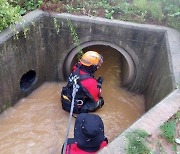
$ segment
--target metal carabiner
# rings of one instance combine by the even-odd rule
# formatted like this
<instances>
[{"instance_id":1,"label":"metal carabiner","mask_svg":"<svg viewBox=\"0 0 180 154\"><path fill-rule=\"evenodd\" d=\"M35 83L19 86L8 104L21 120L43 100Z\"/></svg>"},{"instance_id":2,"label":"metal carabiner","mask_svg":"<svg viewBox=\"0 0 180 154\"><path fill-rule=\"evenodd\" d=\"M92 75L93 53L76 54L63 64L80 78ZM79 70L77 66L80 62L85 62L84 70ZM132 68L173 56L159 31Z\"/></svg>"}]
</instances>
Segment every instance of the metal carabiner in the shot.
<instances>
[{"instance_id":1,"label":"metal carabiner","mask_svg":"<svg viewBox=\"0 0 180 154\"><path fill-rule=\"evenodd\" d=\"M75 84L77 84L77 80L80 78L76 75L75 75L73 80Z\"/></svg>"},{"instance_id":2,"label":"metal carabiner","mask_svg":"<svg viewBox=\"0 0 180 154\"><path fill-rule=\"evenodd\" d=\"M75 100L77 101L77 105L80 106L82 106L84 104L83 100ZM79 104L79 102L80 102L80 103Z\"/></svg>"}]
</instances>

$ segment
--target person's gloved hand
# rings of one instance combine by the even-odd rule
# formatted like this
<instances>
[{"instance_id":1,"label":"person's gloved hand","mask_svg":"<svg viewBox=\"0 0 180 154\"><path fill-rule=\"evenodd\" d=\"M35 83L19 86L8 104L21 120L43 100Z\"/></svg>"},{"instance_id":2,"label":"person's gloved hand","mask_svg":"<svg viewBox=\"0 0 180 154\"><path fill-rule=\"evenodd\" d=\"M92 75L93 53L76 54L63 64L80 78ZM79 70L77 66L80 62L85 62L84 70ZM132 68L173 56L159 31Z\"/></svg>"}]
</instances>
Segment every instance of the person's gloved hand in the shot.
<instances>
[{"instance_id":1,"label":"person's gloved hand","mask_svg":"<svg viewBox=\"0 0 180 154\"><path fill-rule=\"evenodd\" d=\"M98 102L99 104L99 108L100 108L104 105L104 101L103 97L100 97Z\"/></svg>"},{"instance_id":2,"label":"person's gloved hand","mask_svg":"<svg viewBox=\"0 0 180 154\"><path fill-rule=\"evenodd\" d=\"M102 87L103 78L101 77L100 76L97 80L97 87L100 88Z\"/></svg>"}]
</instances>

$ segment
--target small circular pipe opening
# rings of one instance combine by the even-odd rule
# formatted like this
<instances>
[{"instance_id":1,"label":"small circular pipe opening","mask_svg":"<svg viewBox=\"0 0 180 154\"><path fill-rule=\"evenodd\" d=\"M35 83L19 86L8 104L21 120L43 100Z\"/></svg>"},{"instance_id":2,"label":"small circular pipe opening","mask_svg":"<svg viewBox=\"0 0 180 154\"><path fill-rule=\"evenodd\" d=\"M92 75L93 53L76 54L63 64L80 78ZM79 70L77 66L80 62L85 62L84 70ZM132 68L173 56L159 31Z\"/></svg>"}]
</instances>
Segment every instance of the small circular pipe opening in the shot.
<instances>
[{"instance_id":1,"label":"small circular pipe opening","mask_svg":"<svg viewBox=\"0 0 180 154\"><path fill-rule=\"evenodd\" d=\"M22 76L20 82L20 87L21 91L25 92L29 90L34 84L36 80L36 72L33 70L31 70L29 71Z\"/></svg>"}]
</instances>

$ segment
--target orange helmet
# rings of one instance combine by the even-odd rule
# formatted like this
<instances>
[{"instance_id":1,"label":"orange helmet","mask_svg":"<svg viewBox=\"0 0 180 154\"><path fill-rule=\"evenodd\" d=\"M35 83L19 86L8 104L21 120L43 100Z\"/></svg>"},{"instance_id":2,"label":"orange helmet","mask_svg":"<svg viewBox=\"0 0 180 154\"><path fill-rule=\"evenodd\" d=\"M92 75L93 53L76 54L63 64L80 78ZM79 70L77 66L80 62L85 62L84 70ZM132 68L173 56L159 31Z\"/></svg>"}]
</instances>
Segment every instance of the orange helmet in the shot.
<instances>
[{"instance_id":1,"label":"orange helmet","mask_svg":"<svg viewBox=\"0 0 180 154\"><path fill-rule=\"evenodd\" d=\"M101 55L94 51L87 51L84 55L83 53L82 59L81 57L80 61L83 65L88 66L94 65L98 67L101 66L102 62L103 64L103 57Z\"/></svg>"}]
</instances>

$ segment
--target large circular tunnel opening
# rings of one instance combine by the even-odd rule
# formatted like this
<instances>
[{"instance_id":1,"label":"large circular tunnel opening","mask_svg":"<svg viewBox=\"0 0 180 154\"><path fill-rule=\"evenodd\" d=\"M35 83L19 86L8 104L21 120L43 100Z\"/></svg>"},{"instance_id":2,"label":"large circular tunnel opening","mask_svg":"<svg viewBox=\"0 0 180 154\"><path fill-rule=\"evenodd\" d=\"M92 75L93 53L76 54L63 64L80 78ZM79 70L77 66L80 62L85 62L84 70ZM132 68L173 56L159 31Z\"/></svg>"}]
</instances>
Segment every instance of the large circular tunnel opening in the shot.
<instances>
[{"instance_id":1,"label":"large circular tunnel opening","mask_svg":"<svg viewBox=\"0 0 180 154\"><path fill-rule=\"evenodd\" d=\"M116 70L120 71L119 81L121 81L120 87L121 86L129 88L135 77L135 66L133 60L129 54L122 48L113 44L112 44L105 42L96 41L94 42L89 42L81 45L80 47L83 51L84 52L91 50L96 51L102 55L104 59L104 62L102 66L97 72L101 71L99 70L106 70L104 69L108 68L108 63L112 63L113 59L118 57L118 62L117 60L118 66L117 64L118 68ZM80 48L76 48L69 52L69 53L65 60L63 68L63 72L65 79L67 78L70 73L73 66L78 60L77 56L79 49Z\"/></svg>"}]
</instances>

